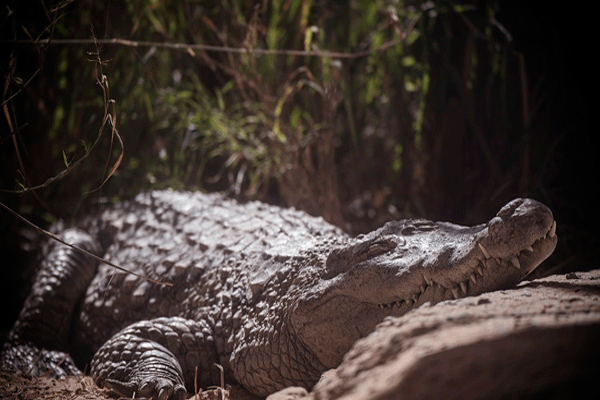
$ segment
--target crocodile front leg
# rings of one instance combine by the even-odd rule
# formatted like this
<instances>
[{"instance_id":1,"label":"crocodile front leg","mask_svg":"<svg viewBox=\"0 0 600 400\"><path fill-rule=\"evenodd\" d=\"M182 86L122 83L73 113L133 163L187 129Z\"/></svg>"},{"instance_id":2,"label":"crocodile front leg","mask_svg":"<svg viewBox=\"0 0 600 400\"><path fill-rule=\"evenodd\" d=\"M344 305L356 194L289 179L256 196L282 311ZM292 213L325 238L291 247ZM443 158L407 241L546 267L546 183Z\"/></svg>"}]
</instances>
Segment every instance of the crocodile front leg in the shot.
<instances>
[{"instance_id":1,"label":"crocodile front leg","mask_svg":"<svg viewBox=\"0 0 600 400\"><path fill-rule=\"evenodd\" d=\"M210 373L212 365L218 359L208 324L178 317L164 317L133 324L116 334L99 349L92 360L91 375L99 386L109 388L121 395L149 397L161 399L184 399L186 394L185 382L192 388L196 366L202 384L213 381Z\"/></svg>"},{"instance_id":2,"label":"crocodile front leg","mask_svg":"<svg viewBox=\"0 0 600 400\"><path fill-rule=\"evenodd\" d=\"M95 273L97 262L90 257L56 242L45 256L31 291L2 351L1 364L9 370L20 371L30 375L40 375L48 371L52 376L74 375L80 373L69 355L62 351L67 351L72 319L75 307ZM62 234L64 240L97 255L101 249L99 243L89 235L77 229L67 229Z\"/></svg>"}]
</instances>

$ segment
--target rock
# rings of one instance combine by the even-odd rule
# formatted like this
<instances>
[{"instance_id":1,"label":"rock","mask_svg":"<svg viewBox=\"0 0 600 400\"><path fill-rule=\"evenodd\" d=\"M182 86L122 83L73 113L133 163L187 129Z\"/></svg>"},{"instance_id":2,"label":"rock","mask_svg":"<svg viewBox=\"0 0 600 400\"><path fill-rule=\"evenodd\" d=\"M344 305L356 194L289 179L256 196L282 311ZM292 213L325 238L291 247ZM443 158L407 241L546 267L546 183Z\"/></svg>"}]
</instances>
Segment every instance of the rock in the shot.
<instances>
[{"instance_id":1,"label":"rock","mask_svg":"<svg viewBox=\"0 0 600 400\"><path fill-rule=\"evenodd\" d=\"M372 334L356 343L346 355L340 366L322 378L305 400L423 399L442 398L446 399L555 398L600 398L600 342L600 269L588 272L570 273L522 283L515 289L486 293L479 296L444 302L433 306L425 305L399 318L387 318Z\"/></svg>"},{"instance_id":2,"label":"rock","mask_svg":"<svg viewBox=\"0 0 600 400\"><path fill-rule=\"evenodd\" d=\"M301 387L289 387L284 389L270 395L265 400L297 400L307 397L308 393L306 389Z\"/></svg>"}]
</instances>

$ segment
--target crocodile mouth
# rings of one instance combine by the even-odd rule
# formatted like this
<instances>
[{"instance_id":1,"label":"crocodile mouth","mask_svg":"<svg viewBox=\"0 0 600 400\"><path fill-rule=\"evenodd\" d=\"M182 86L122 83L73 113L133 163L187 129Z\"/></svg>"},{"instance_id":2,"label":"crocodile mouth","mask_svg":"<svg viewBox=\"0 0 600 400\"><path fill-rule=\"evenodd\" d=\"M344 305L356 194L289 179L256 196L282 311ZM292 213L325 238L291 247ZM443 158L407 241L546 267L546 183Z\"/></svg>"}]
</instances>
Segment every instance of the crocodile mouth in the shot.
<instances>
[{"instance_id":1,"label":"crocodile mouth","mask_svg":"<svg viewBox=\"0 0 600 400\"><path fill-rule=\"evenodd\" d=\"M447 278L443 284L436 281L435 277L429 277L424 274L422 284L414 290L412 294L389 303L373 304L382 309L394 312L405 312L426 302L436 303L440 301L457 299L471 295L476 295L491 289L482 290L482 282L494 280L494 275L513 276L521 280L541 264L553 251L557 243L556 230L556 221L553 222L547 232L532 243L522 249L512 256L507 258L493 257L482 243L477 242L480 254L477 258L478 262L463 275L464 279L448 283ZM497 290L502 288L502 284L500 283L490 290Z\"/></svg>"}]
</instances>

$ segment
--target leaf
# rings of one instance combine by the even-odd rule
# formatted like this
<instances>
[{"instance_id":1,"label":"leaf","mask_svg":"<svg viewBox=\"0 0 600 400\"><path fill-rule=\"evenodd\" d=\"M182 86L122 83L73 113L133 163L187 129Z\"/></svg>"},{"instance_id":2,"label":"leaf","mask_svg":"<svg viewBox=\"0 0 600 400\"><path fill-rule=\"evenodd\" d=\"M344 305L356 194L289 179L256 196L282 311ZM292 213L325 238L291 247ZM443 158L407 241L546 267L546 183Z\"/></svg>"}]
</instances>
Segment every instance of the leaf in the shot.
<instances>
[{"instance_id":1,"label":"leaf","mask_svg":"<svg viewBox=\"0 0 600 400\"><path fill-rule=\"evenodd\" d=\"M62 154L64 163L67 168L69 167L69 163L65 152L63 149Z\"/></svg>"},{"instance_id":2,"label":"leaf","mask_svg":"<svg viewBox=\"0 0 600 400\"><path fill-rule=\"evenodd\" d=\"M415 65L416 63L416 59L412 56L408 55L410 56L406 56L401 59L401 64L405 67L411 67Z\"/></svg>"},{"instance_id":3,"label":"leaf","mask_svg":"<svg viewBox=\"0 0 600 400\"><path fill-rule=\"evenodd\" d=\"M218 106L221 111L225 111L225 105L222 93L218 88L215 90L215 94L217 99Z\"/></svg>"},{"instance_id":4,"label":"leaf","mask_svg":"<svg viewBox=\"0 0 600 400\"><path fill-rule=\"evenodd\" d=\"M411 30L413 31L410 31L406 38L405 43L409 46L413 44L420 36L420 32L416 30Z\"/></svg>"},{"instance_id":5,"label":"leaf","mask_svg":"<svg viewBox=\"0 0 600 400\"><path fill-rule=\"evenodd\" d=\"M304 46L304 50L306 51L310 51L311 46L312 42L313 32L313 27L308 27L305 31Z\"/></svg>"}]
</instances>

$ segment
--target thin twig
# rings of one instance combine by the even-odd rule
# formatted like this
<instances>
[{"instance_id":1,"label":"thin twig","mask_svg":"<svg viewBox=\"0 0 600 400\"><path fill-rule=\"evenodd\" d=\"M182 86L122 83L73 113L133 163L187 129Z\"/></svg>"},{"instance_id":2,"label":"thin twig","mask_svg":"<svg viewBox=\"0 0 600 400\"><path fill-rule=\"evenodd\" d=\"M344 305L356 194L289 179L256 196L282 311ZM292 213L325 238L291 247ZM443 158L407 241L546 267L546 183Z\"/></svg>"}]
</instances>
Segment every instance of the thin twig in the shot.
<instances>
[{"instance_id":1,"label":"thin twig","mask_svg":"<svg viewBox=\"0 0 600 400\"><path fill-rule=\"evenodd\" d=\"M101 66L102 62L97 53L93 53L96 55L97 73L97 82L100 86L103 92L104 108L104 117L95 140L91 146L87 147L84 154L78 159L71 163L63 170L56 175L49 178L41 184L33 186L26 180L27 186L16 190L0 189L0 192L8 193L21 194L32 192L37 197L36 191L40 189L48 186L55 181L63 178L80 165L92 152L99 143L104 131L106 124L109 124L111 129L111 144L114 137L116 136L121 146L121 154L111 169L108 175L103 181L99 188L93 190L90 192L100 189L114 173L122 161L123 155L123 144L115 125L116 113L114 105L114 100L110 99L108 83L108 79L102 72ZM8 119L9 118L6 103L3 108ZM20 161L21 171L25 170ZM11 132L13 131L12 125L9 120ZM112 104L112 113L109 111ZM14 141L14 131L12 134Z\"/></svg>"},{"instance_id":2,"label":"thin twig","mask_svg":"<svg viewBox=\"0 0 600 400\"><path fill-rule=\"evenodd\" d=\"M41 70L41 68L38 68L32 75L16 92L11 95L1 103L0 102L0 107L2 107L22 92L37 75Z\"/></svg>"},{"instance_id":3,"label":"thin twig","mask_svg":"<svg viewBox=\"0 0 600 400\"><path fill-rule=\"evenodd\" d=\"M117 265L84 249L82 249L72 244L67 242L63 239L49 231L42 229L19 214L1 202L0 201L0 206L23 222L30 226L40 233L49 237L67 246L76 251L119 270L133 275L148 281L168 286L173 286L172 282L158 280L151 278L145 276Z\"/></svg>"},{"instance_id":4,"label":"thin twig","mask_svg":"<svg viewBox=\"0 0 600 400\"><path fill-rule=\"evenodd\" d=\"M2 106L11 133L11 137L19 165L22 176L26 184L30 186L30 182L24 166L17 141L16 133L19 129L16 120L16 115L15 118L15 126L13 126L12 119L8 109L9 102L8 101L3 101ZM5 99L9 89L11 80L16 68L16 59L13 53L11 55L9 67L9 72L5 84L3 92L3 99ZM45 202L34 192L34 196L42 206L42 207L47 208ZM14 110L14 105L12 104Z\"/></svg>"},{"instance_id":5,"label":"thin twig","mask_svg":"<svg viewBox=\"0 0 600 400\"><path fill-rule=\"evenodd\" d=\"M104 39L41 39L36 41L28 40L2 40L0 43L11 43L44 45L52 45L109 44L113 44L130 47L154 47L189 51L194 50L211 51L215 52L260 55L298 56L313 57L325 57L351 59L366 57L376 52L383 52L388 48L404 41L408 32L410 32L418 20L414 19L405 33L404 31L399 38L385 42L377 48L356 52L339 52L324 50L307 50L279 49L246 48L200 44L171 43L144 41L138 41L118 38Z\"/></svg>"}]
</instances>

